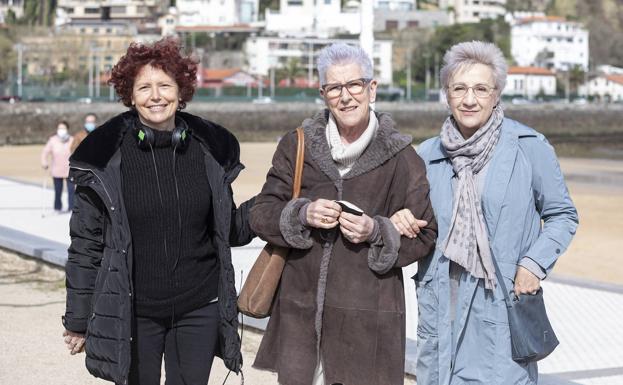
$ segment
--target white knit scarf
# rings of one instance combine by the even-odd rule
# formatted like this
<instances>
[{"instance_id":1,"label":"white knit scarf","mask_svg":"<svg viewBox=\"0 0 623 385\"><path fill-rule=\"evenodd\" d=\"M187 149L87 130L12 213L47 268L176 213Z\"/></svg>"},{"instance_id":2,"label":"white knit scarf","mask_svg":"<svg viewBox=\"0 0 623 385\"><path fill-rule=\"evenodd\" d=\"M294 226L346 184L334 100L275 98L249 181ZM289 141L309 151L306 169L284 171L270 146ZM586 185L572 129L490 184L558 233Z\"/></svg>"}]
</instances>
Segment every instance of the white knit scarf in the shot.
<instances>
[{"instance_id":1,"label":"white knit scarf","mask_svg":"<svg viewBox=\"0 0 623 385\"><path fill-rule=\"evenodd\" d=\"M504 116L502 108L498 105L493 111L489 120L470 137L466 141L460 132L453 117L448 117L442 127L440 136L443 147L450 156L453 168L458 179L454 193L454 201L452 218L449 233L441 248L445 256L461 266L475 278L484 278L485 288L492 289L496 283L495 268L493 264L486 225L482 211L480 197L477 191L474 175L480 171L490 159L500 136L500 130Z\"/></svg>"},{"instance_id":2,"label":"white knit scarf","mask_svg":"<svg viewBox=\"0 0 623 385\"><path fill-rule=\"evenodd\" d=\"M378 120L374 112L370 110L369 117L369 122L367 127L360 137L350 144L344 144L341 139L338 127L332 114L331 113L326 128L326 137L331 151L331 155L336 165L341 176L346 175L351 169L355 163L373 139L378 127Z\"/></svg>"}]
</instances>

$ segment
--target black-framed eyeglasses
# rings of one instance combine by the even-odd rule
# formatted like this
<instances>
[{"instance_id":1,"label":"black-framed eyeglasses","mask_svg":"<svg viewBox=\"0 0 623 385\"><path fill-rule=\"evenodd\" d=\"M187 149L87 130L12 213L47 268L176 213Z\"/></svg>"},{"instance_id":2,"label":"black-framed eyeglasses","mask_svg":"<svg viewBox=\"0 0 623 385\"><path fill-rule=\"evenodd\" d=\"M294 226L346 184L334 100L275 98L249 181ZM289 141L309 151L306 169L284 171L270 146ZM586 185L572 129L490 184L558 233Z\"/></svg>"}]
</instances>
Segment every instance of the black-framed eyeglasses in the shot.
<instances>
[{"instance_id":1,"label":"black-framed eyeglasses","mask_svg":"<svg viewBox=\"0 0 623 385\"><path fill-rule=\"evenodd\" d=\"M356 95L360 94L364 91L366 86L372 81L372 79L364 78L359 78L345 83L337 84L326 84L321 87L322 94L326 97L330 99L337 98L341 96L344 88L346 88L351 95Z\"/></svg>"},{"instance_id":2,"label":"black-framed eyeglasses","mask_svg":"<svg viewBox=\"0 0 623 385\"><path fill-rule=\"evenodd\" d=\"M463 98L468 92L471 88L474 94L478 98L485 98L489 97L496 88L492 86L485 84L477 84L472 86L468 86L462 83L457 83L450 86L448 90L448 94L450 98Z\"/></svg>"}]
</instances>

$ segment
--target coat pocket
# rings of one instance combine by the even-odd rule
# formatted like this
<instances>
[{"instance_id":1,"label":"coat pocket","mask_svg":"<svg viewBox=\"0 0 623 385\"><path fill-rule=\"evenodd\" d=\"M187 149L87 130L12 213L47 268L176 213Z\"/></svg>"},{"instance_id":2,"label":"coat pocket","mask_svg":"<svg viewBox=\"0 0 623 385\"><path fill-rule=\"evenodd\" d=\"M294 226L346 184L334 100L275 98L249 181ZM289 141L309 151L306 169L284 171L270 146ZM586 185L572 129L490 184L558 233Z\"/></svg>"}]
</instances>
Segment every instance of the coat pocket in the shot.
<instances>
[{"instance_id":1,"label":"coat pocket","mask_svg":"<svg viewBox=\"0 0 623 385\"><path fill-rule=\"evenodd\" d=\"M438 298L435 289L435 283L432 274L426 274L418 281L418 273L413 278L415 282L418 305L418 325L417 330L418 336L421 334L433 336L437 337L438 333L437 327L438 311Z\"/></svg>"},{"instance_id":2,"label":"coat pocket","mask_svg":"<svg viewBox=\"0 0 623 385\"><path fill-rule=\"evenodd\" d=\"M416 371L418 383L427 384L439 384L439 359L438 336L422 333L418 330L417 342L416 365Z\"/></svg>"}]
</instances>

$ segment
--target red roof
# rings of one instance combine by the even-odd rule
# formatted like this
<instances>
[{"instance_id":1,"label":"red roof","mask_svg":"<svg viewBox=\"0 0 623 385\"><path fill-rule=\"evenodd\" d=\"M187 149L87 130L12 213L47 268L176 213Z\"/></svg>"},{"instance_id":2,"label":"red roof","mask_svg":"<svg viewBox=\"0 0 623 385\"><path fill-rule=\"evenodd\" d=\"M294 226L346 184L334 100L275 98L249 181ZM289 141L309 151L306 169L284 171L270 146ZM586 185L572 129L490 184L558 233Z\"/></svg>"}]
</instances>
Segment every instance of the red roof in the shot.
<instances>
[{"instance_id":1,"label":"red roof","mask_svg":"<svg viewBox=\"0 0 623 385\"><path fill-rule=\"evenodd\" d=\"M554 72L546 68L530 66L511 66L508 70L508 74L519 74L532 75L551 76L555 76Z\"/></svg>"},{"instance_id":2,"label":"red roof","mask_svg":"<svg viewBox=\"0 0 623 385\"><path fill-rule=\"evenodd\" d=\"M623 75L606 75L606 79L613 82L618 83L623 85Z\"/></svg>"},{"instance_id":3,"label":"red roof","mask_svg":"<svg viewBox=\"0 0 623 385\"><path fill-rule=\"evenodd\" d=\"M241 71L241 68L203 68L203 77L204 81L222 81L227 78L232 76Z\"/></svg>"}]
</instances>

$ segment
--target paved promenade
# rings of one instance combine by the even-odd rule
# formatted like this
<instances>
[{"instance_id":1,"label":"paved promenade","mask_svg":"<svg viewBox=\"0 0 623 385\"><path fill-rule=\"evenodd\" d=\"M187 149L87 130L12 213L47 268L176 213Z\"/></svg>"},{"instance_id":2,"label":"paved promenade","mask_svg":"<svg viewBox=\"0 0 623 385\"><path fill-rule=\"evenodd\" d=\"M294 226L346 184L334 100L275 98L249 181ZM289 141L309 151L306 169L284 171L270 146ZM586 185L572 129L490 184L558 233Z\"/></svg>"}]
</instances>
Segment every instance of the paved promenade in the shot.
<instances>
[{"instance_id":1,"label":"paved promenade","mask_svg":"<svg viewBox=\"0 0 623 385\"><path fill-rule=\"evenodd\" d=\"M549 315L561 343L555 352L540 363L541 385L623 385L623 291L623 286L560 278L554 275L543 283ZM68 227L69 213L56 214L50 208L54 192L40 186L14 181L0 177L0 247L41 259L63 267L66 260L66 250L69 243ZM406 279L407 317L407 373L414 373L414 365L417 313L417 306L414 287L411 279ZM241 278L241 274L248 270L263 244L257 239L250 246L234 249L233 257L238 282ZM0 329L0 342L12 336L2 335L5 329ZM416 272L410 268L404 275L409 277ZM11 302L11 298L3 298L1 302ZM252 324L262 328L262 322ZM5 353L0 346L0 357ZM33 357L32 369L36 370Z\"/></svg>"}]
</instances>

